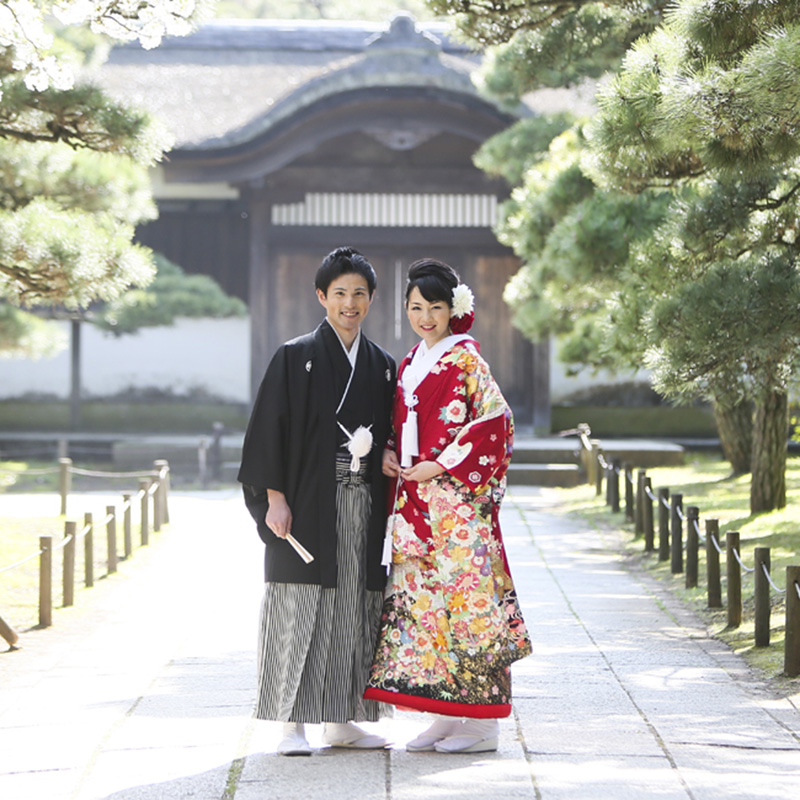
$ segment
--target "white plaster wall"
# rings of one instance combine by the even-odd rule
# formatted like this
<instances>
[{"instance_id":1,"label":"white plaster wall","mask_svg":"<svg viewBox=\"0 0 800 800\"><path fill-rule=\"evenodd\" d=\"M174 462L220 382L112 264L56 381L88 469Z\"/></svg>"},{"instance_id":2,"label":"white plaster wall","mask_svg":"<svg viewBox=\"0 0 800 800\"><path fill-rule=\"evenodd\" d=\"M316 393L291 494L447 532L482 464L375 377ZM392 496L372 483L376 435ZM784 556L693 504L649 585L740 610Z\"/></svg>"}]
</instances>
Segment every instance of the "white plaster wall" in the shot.
<instances>
[{"instance_id":1,"label":"white plaster wall","mask_svg":"<svg viewBox=\"0 0 800 800\"><path fill-rule=\"evenodd\" d=\"M551 402L558 405L576 392L599 386L613 386L634 383L650 385L650 371L642 370L617 374L604 370L595 371L591 369L585 369L575 376L567 376L564 365L557 359L558 341L551 338Z\"/></svg>"},{"instance_id":2,"label":"white plaster wall","mask_svg":"<svg viewBox=\"0 0 800 800\"><path fill-rule=\"evenodd\" d=\"M249 404L249 381L250 327L249 318L219 320L180 319L174 326L143 329L137 334L114 337L89 324L82 325L82 381L84 397L103 397L134 389L158 389L183 396L199 389L229 402ZM31 393L54 395L65 400L69 395L70 357L68 349L49 359L0 359L0 399L19 397ZM551 397L556 405L577 391L599 385L614 385L635 381L648 383L648 372L616 375L603 371L596 374L586 369L577 376L569 377L556 356L556 342L551 343ZM51 322L55 326L60 326L64 341L69 341L69 322Z\"/></svg>"},{"instance_id":3,"label":"white plaster wall","mask_svg":"<svg viewBox=\"0 0 800 800\"><path fill-rule=\"evenodd\" d=\"M181 396L199 389L227 401L249 404L249 378L250 326L248 317L217 320L179 319L174 326L145 328L136 334L114 337L89 324L82 325L82 383L84 397L113 395L132 389L159 389ZM0 398L14 398L30 393L45 393L65 399L69 396L70 354L68 348L51 359L0 359ZM62 327L64 337L69 341L69 322L53 322L49 324Z\"/></svg>"}]
</instances>

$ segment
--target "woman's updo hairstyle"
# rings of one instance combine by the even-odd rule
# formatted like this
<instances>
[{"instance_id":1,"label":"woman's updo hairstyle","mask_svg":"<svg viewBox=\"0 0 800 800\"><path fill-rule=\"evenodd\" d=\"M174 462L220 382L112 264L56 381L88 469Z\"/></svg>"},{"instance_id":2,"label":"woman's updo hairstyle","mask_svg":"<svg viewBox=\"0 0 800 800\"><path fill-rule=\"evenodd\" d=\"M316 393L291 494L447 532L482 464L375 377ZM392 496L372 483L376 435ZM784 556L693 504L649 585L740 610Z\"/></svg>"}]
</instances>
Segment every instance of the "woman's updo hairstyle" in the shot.
<instances>
[{"instance_id":1,"label":"woman's updo hairstyle","mask_svg":"<svg viewBox=\"0 0 800 800\"><path fill-rule=\"evenodd\" d=\"M408 305L409 297L414 288L418 288L424 299L430 303L435 302L445 302L451 309L453 304L453 290L460 282L459 275L452 267L445 263L431 258L425 258L411 264L408 271L408 281L405 294L406 301Z\"/></svg>"}]
</instances>

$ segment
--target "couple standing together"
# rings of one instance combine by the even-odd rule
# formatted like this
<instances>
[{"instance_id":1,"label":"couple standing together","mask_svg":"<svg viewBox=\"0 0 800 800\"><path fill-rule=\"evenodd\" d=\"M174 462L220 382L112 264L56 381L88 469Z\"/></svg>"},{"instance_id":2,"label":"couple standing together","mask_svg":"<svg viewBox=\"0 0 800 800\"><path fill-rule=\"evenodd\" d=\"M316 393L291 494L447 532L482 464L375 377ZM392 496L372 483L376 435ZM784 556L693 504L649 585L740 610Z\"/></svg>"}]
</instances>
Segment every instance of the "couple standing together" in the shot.
<instances>
[{"instance_id":1,"label":"couple standing together","mask_svg":"<svg viewBox=\"0 0 800 800\"><path fill-rule=\"evenodd\" d=\"M433 714L432 725L405 746L410 751L483 752L498 749L499 720L511 711L511 663L530 654L530 644L509 571L499 527L499 512L513 440L513 416L468 330L474 317L472 294L448 264L427 258L410 265L406 290L406 310L412 328L421 340L402 361L396 377L394 359L360 331L377 287L374 269L359 251L344 246L328 254L316 273L316 294L327 316L315 331L283 344L272 358L260 388L245 438L239 480L265 549L265 590L260 619L256 718L284 722L279 754L310 755L304 724L324 723L323 742L333 747L384 748L389 742L354 723L378 720L389 704Z\"/></svg>"}]
</instances>

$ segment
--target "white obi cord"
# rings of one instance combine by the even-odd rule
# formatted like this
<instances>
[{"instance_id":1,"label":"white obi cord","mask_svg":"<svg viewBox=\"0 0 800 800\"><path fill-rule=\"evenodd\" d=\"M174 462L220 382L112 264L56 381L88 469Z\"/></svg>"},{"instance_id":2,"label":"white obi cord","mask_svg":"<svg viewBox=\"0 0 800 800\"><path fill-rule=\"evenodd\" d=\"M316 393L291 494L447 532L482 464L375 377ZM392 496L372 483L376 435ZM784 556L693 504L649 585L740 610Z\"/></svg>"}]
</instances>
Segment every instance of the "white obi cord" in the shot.
<instances>
[{"instance_id":1,"label":"white obi cord","mask_svg":"<svg viewBox=\"0 0 800 800\"><path fill-rule=\"evenodd\" d=\"M403 424L401 434L401 467L412 467L412 457L419 456L418 433L418 417L415 408L419 401L415 393L417 388L438 362L454 345L460 342L473 339L467 334L446 336L429 349L424 341L420 343L411 360L404 370L401 380L405 403L408 409L407 419Z\"/></svg>"},{"instance_id":2,"label":"white obi cord","mask_svg":"<svg viewBox=\"0 0 800 800\"><path fill-rule=\"evenodd\" d=\"M419 455L418 436L418 420L417 413L414 409L418 402L417 394L413 394L405 397L405 402L408 409L407 417L402 426L401 437L401 467L410 467L413 463L412 458Z\"/></svg>"}]
</instances>

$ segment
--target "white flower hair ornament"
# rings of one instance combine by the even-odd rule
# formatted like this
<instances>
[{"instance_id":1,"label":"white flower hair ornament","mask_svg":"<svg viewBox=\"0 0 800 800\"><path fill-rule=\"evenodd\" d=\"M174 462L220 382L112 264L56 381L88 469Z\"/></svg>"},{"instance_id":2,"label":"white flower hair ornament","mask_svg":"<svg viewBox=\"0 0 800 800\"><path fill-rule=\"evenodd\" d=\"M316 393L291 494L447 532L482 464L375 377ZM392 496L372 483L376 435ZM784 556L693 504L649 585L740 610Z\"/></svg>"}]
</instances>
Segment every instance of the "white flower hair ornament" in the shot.
<instances>
[{"instance_id":1,"label":"white flower hair ornament","mask_svg":"<svg viewBox=\"0 0 800 800\"><path fill-rule=\"evenodd\" d=\"M466 333L471 327L474 320L474 295L466 284L460 283L453 289L452 296L452 303L450 323L450 329L453 334L457 334Z\"/></svg>"}]
</instances>

